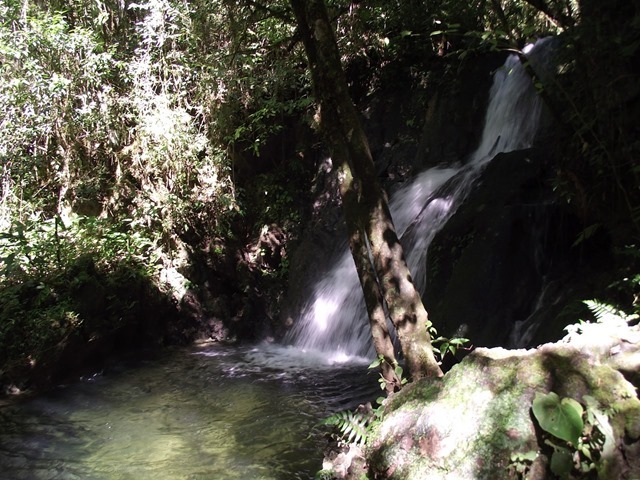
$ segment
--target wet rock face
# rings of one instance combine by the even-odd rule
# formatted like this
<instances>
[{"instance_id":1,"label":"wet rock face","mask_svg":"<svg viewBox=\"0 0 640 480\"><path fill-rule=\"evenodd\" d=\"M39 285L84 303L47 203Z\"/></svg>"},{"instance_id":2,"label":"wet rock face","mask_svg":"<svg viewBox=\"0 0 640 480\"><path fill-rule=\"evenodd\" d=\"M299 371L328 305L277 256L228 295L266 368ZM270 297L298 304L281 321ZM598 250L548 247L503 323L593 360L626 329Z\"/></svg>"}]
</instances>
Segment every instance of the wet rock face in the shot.
<instances>
[{"instance_id":1,"label":"wet rock face","mask_svg":"<svg viewBox=\"0 0 640 480\"><path fill-rule=\"evenodd\" d=\"M380 181L390 196L404 182L427 168L446 163L460 161L471 153L476 146L482 131L482 123L492 79L492 71L504 62L504 55L490 55L468 63L455 82L439 86L437 93L431 85L426 87L409 80L399 81L395 80L359 105ZM302 237L291 254L288 292L283 302L280 323L289 328L304 308L309 292L317 280L326 273L340 248L346 244L347 237L341 206L337 175L330 158L320 155L313 188L311 215Z\"/></svg>"},{"instance_id":2,"label":"wet rock face","mask_svg":"<svg viewBox=\"0 0 640 480\"><path fill-rule=\"evenodd\" d=\"M465 337L470 338L475 345L520 347L535 345L561 337L564 324L555 320L568 303L590 291L585 271L596 265L597 251L586 257L584 249L571 247L583 227L565 203L558 199L551 185L550 155L546 152L531 149L497 155L485 169L468 197L433 240L429 248L427 259L427 289L424 300L431 319L440 331L450 335L462 327Z\"/></svg>"},{"instance_id":3,"label":"wet rock face","mask_svg":"<svg viewBox=\"0 0 640 480\"><path fill-rule=\"evenodd\" d=\"M529 479L555 479L548 467L553 450L544 442L547 435L534 418L531 407L536 394L554 391L561 398L571 398L586 404L592 399L598 410L606 413L601 419L604 430L610 431L610 443L595 455L602 456L595 464L595 479L638 479L640 468L636 459L640 443L640 404L634 387L617 369L617 352L624 348L628 356L640 361L640 330L622 325L606 326L609 334L605 342L585 334L575 335L555 344L547 344L533 350L477 349L436 383L425 380L410 385L388 402L385 419L375 433L367 455L370 470L376 479L437 480L445 478L466 479L517 479L526 470ZM521 460L528 453L529 460Z\"/></svg>"}]
</instances>

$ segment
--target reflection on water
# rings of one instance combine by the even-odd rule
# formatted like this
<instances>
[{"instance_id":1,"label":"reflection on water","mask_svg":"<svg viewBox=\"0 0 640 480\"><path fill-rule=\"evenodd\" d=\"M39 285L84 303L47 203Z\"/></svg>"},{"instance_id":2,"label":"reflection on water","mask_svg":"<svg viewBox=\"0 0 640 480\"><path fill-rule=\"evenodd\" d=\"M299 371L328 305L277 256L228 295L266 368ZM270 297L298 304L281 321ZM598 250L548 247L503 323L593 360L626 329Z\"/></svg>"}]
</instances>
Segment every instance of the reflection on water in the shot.
<instances>
[{"instance_id":1,"label":"reflection on water","mask_svg":"<svg viewBox=\"0 0 640 480\"><path fill-rule=\"evenodd\" d=\"M255 348L232 349L216 345L166 354L163 358L119 367L108 374L90 378L71 386L60 388L42 397L0 409L0 478L23 479L266 479L309 479L320 467L325 440L312 427L328 414L375 398L377 385L374 373L367 374L367 362L361 359L343 359L338 363L325 354L320 355L283 347L263 346Z\"/></svg>"}]
</instances>

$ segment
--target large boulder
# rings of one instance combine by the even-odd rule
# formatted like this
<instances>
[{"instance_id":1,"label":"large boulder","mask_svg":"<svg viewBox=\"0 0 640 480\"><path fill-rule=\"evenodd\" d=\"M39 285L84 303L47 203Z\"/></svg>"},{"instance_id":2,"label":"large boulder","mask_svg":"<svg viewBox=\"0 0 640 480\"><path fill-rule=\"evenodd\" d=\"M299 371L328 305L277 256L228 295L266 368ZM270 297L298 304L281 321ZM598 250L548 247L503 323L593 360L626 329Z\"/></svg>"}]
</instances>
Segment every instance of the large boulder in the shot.
<instances>
[{"instance_id":1,"label":"large boulder","mask_svg":"<svg viewBox=\"0 0 640 480\"><path fill-rule=\"evenodd\" d=\"M622 321L578 326L561 342L543 345L532 350L477 349L438 381L426 379L412 384L387 401L385 418L374 432L367 451L370 478L414 480L541 479L558 478L550 472L550 461L554 450L548 442L561 446L566 444L541 428L531 409L534 400L554 391L560 399L573 399L585 407L583 438L591 438L595 444L588 448L595 469L588 475L574 474L563 478L640 479L640 403L634 386L624 374L635 380L640 362L640 328L630 328ZM569 446L570 454L585 467L592 462Z\"/></svg>"}]
</instances>

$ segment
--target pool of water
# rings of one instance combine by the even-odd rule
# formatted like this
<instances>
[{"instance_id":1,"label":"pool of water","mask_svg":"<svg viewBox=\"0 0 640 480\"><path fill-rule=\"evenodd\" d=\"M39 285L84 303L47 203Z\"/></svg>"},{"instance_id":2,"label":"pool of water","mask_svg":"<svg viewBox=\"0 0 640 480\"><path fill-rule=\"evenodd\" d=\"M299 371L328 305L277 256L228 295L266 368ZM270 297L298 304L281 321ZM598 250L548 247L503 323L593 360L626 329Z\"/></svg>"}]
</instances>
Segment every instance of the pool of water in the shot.
<instances>
[{"instance_id":1,"label":"pool of water","mask_svg":"<svg viewBox=\"0 0 640 480\"><path fill-rule=\"evenodd\" d=\"M379 392L374 372L367 373L367 359L339 357L271 345L237 348L211 345L165 353L160 358L119 364L107 371L58 388L39 397L0 408L0 479L155 479L275 479L310 479L320 469L326 440L322 431L313 427L331 413L375 399Z\"/></svg>"}]
</instances>

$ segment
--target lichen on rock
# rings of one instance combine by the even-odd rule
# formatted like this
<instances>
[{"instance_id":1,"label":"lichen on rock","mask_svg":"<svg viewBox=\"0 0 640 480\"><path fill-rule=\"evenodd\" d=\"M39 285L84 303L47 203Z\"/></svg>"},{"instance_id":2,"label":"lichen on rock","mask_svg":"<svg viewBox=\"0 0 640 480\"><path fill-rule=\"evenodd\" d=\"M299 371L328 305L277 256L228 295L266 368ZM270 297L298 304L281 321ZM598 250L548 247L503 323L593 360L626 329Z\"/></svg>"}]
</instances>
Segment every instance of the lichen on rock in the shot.
<instances>
[{"instance_id":1,"label":"lichen on rock","mask_svg":"<svg viewBox=\"0 0 640 480\"><path fill-rule=\"evenodd\" d=\"M372 478L405 480L555 478L548 468L551 449L543 440L544 434L534 419L531 408L536 393L556 392L560 397L572 398L580 402L595 401L599 410L606 413L613 437L611 447L597 464L597 478L639 479L640 466L636 460L640 447L640 403L633 383L634 377L625 378L623 369L640 361L640 332L637 326L619 325L606 327L584 326L582 331L574 331L561 341L529 350L514 350L478 348L438 381L424 379L408 386L387 402L385 419L373 433L366 453ZM533 459L526 469L518 469L517 460L527 455ZM606 335L582 335L589 330L607 331ZM623 351L624 363L615 358Z\"/></svg>"}]
</instances>

